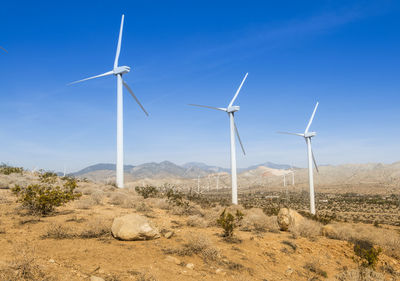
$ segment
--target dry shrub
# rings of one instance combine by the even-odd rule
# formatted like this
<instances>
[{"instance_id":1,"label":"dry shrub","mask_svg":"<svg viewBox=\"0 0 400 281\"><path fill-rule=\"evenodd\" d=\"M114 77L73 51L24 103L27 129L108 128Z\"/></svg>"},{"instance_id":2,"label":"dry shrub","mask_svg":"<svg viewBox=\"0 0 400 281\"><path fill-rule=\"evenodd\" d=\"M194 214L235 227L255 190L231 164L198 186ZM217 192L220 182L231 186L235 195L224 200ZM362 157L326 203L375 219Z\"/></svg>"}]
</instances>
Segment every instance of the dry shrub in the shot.
<instances>
[{"instance_id":1,"label":"dry shrub","mask_svg":"<svg viewBox=\"0 0 400 281\"><path fill-rule=\"evenodd\" d=\"M356 269L346 270L337 275L335 279L339 281L383 281L385 280L383 274L376 272L375 271L368 268L364 268L363 267Z\"/></svg>"},{"instance_id":2,"label":"dry shrub","mask_svg":"<svg viewBox=\"0 0 400 281\"><path fill-rule=\"evenodd\" d=\"M206 220L200 216L196 215L189 217L186 223L188 226L195 227L204 228L208 225Z\"/></svg>"},{"instance_id":3,"label":"dry shrub","mask_svg":"<svg viewBox=\"0 0 400 281\"><path fill-rule=\"evenodd\" d=\"M219 206L217 206L213 208L205 211L204 217L208 224L208 226L218 226L217 221L221 213L221 212L225 209Z\"/></svg>"},{"instance_id":4,"label":"dry shrub","mask_svg":"<svg viewBox=\"0 0 400 281\"><path fill-rule=\"evenodd\" d=\"M304 268L312 273L313 273L326 278L328 277L327 272L321 269L321 265L318 259L314 259L313 261L309 262L307 262L304 266Z\"/></svg>"},{"instance_id":5,"label":"dry shrub","mask_svg":"<svg viewBox=\"0 0 400 281\"><path fill-rule=\"evenodd\" d=\"M304 218L303 220L300 220L293 225L289 226L289 230L295 238L299 236L311 239L316 239L321 233L321 228L322 228L321 224L315 221L309 220Z\"/></svg>"},{"instance_id":6,"label":"dry shrub","mask_svg":"<svg viewBox=\"0 0 400 281\"><path fill-rule=\"evenodd\" d=\"M96 203L93 199L94 198L89 197L88 198L84 198L80 200L75 202L74 204L76 208L81 209L89 209L97 204Z\"/></svg>"},{"instance_id":7,"label":"dry shrub","mask_svg":"<svg viewBox=\"0 0 400 281\"><path fill-rule=\"evenodd\" d=\"M79 238L84 239L97 238L107 236L110 234L111 224L111 220L106 220L102 218L94 218L80 225L79 229L73 229L69 227L65 226L61 224L50 224L42 238L61 239L68 239Z\"/></svg>"},{"instance_id":8,"label":"dry shrub","mask_svg":"<svg viewBox=\"0 0 400 281\"><path fill-rule=\"evenodd\" d=\"M70 228L61 224L51 223L47 228L46 233L41 236L42 238L59 239L69 239L74 237L74 236Z\"/></svg>"},{"instance_id":9,"label":"dry shrub","mask_svg":"<svg viewBox=\"0 0 400 281\"><path fill-rule=\"evenodd\" d=\"M15 247L14 249L13 260L9 264L8 268L0 270L0 280L14 281L27 280L35 281L38 280L44 280L42 281L50 280L43 272L37 263L35 255L35 250L27 244L26 244Z\"/></svg>"},{"instance_id":10,"label":"dry shrub","mask_svg":"<svg viewBox=\"0 0 400 281\"><path fill-rule=\"evenodd\" d=\"M84 224L84 229L79 232L76 233L75 236L84 239L97 238L107 236L110 234L111 226L111 220L106 220L102 218L94 218Z\"/></svg>"},{"instance_id":11,"label":"dry shrub","mask_svg":"<svg viewBox=\"0 0 400 281\"><path fill-rule=\"evenodd\" d=\"M379 228L370 225L358 224L354 224L336 223L325 226L322 231L325 236L332 239L342 240L352 242L360 240L365 240L370 242L371 244L380 246L385 254L392 256L392 257L400 259L400 235L394 231L389 229Z\"/></svg>"},{"instance_id":12,"label":"dry shrub","mask_svg":"<svg viewBox=\"0 0 400 281\"><path fill-rule=\"evenodd\" d=\"M127 194L127 195L124 202L121 206L121 207L126 208L136 208L138 204L143 203L143 197L141 196Z\"/></svg>"},{"instance_id":13,"label":"dry shrub","mask_svg":"<svg viewBox=\"0 0 400 281\"><path fill-rule=\"evenodd\" d=\"M145 199L145 202L151 206L151 207L159 209L168 210L170 206L166 199L164 198L149 198Z\"/></svg>"},{"instance_id":14,"label":"dry shrub","mask_svg":"<svg viewBox=\"0 0 400 281\"><path fill-rule=\"evenodd\" d=\"M268 216L264 213L262 209L257 208L253 208L251 209L246 211L243 219L241 223L241 230L248 231L266 232L267 231L274 232L278 232L279 230L279 225L278 227L276 216Z\"/></svg>"},{"instance_id":15,"label":"dry shrub","mask_svg":"<svg viewBox=\"0 0 400 281\"><path fill-rule=\"evenodd\" d=\"M110 196L110 200L109 203L115 205L123 205L126 199L126 197L127 195L122 193L116 192L115 192Z\"/></svg>"},{"instance_id":16,"label":"dry shrub","mask_svg":"<svg viewBox=\"0 0 400 281\"><path fill-rule=\"evenodd\" d=\"M140 203L135 205L135 208L137 212L145 213L153 211L152 210L152 208L145 203L143 202Z\"/></svg>"},{"instance_id":17,"label":"dry shrub","mask_svg":"<svg viewBox=\"0 0 400 281\"><path fill-rule=\"evenodd\" d=\"M80 192L85 195L90 195L96 191L97 191L97 189L91 186L87 187L84 187L79 189Z\"/></svg>"},{"instance_id":18,"label":"dry shrub","mask_svg":"<svg viewBox=\"0 0 400 281\"><path fill-rule=\"evenodd\" d=\"M214 246L208 237L203 236L205 235L194 234L190 234L187 239L186 243L180 249L172 250L168 253L175 253L182 256L191 256L194 254L200 255L205 262L212 261L216 261L220 257L220 253L219 249Z\"/></svg>"},{"instance_id":19,"label":"dry shrub","mask_svg":"<svg viewBox=\"0 0 400 281\"><path fill-rule=\"evenodd\" d=\"M97 190L93 192L90 197L96 205L99 205L103 203L104 193L104 192L100 190Z\"/></svg>"}]
</instances>

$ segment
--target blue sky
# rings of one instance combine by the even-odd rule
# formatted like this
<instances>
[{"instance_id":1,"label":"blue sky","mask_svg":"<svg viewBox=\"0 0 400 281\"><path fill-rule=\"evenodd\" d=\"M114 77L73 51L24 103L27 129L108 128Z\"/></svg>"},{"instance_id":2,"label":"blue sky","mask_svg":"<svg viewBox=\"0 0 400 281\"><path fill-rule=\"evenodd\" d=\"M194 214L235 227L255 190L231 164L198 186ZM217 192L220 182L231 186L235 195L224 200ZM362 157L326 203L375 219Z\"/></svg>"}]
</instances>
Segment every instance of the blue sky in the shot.
<instances>
[{"instance_id":1,"label":"blue sky","mask_svg":"<svg viewBox=\"0 0 400 281\"><path fill-rule=\"evenodd\" d=\"M399 107L400 101L400 32L400 3L395 1L318 1L39 1L4 2L0 11L0 45L7 49L8 53L0 52L0 161L29 168L38 167L48 169L73 171L98 162L115 162L116 140L116 78L109 77L67 87L69 82L112 70L121 15L126 14L120 64L131 66L131 72L124 77L151 115L146 117L128 93L124 94L125 163L134 165L146 162L169 160L179 164L191 161L197 161L229 167L229 121L225 113L187 106L194 103L223 107L228 104L246 72L250 74L237 100L241 108L235 118L248 155L242 156L237 146L239 168L268 161L306 166L306 146L301 138L276 134L276 130L303 132L317 99L320 105L311 129L317 131L313 146L318 162L324 164L379 162L391 163L400 159Z\"/></svg>"}]
</instances>

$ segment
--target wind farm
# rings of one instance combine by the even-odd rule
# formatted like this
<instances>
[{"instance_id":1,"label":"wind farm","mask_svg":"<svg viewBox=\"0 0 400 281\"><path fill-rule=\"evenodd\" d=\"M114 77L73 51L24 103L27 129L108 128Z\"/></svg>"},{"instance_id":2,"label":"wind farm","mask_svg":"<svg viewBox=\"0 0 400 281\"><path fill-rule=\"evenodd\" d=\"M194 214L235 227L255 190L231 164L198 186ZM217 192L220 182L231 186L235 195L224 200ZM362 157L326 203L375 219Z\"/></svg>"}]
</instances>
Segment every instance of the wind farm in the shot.
<instances>
[{"instance_id":1,"label":"wind farm","mask_svg":"<svg viewBox=\"0 0 400 281\"><path fill-rule=\"evenodd\" d=\"M267 2L225 3L205 0L200 5L191 2L177 3L169 1L94 3L50 2L32 3L27 1L3 3L0 20L0 146L0 281L34 280L63 281L114 281L211 280L388 281L400 280L400 134L395 130L399 122L400 86L398 79L400 39L396 27L400 22L400 3L371 0L360 5L352 2ZM124 99L124 90L134 99Z\"/></svg>"}]
</instances>

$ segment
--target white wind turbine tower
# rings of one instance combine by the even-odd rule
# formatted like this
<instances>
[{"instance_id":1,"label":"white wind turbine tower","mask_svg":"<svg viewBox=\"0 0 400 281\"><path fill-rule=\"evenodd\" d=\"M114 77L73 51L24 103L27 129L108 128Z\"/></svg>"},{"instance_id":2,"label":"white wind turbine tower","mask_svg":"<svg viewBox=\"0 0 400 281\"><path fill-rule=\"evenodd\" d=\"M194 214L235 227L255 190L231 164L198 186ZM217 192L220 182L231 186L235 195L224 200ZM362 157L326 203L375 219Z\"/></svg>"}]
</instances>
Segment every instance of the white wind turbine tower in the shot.
<instances>
[{"instance_id":1,"label":"white wind turbine tower","mask_svg":"<svg viewBox=\"0 0 400 281\"><path fill-rule=\"evenodd\" d=\"M230 130L231 152L231 170L232 192L232 204L238 204L237 187L236 155L235 142L235 132L237 136L243 152L245 155L245 151L239 135L237 127L234 121L234 113L240 110L240 106L234 106L233 104L237 97L248 75L247 72L233 98L226 108L219 108L210 106L191 104L189 105L208 108L222 111L227 112L230 120Z\"/></svg>"},{"instance_id":2,"label":"white wind turbine tower","mask_svg":"<svg viewBox=\"0 0 400 281\"><path fill-rule=\"evenodd\" d=\"M311 214L315 214L315 197L314 192L313 171L313 162L318 173L318 167L312 150L311 143L311 138L315 136L317 132L309 132L309 129L314 118L319 103L317 102L311 117L307 126L304 132L305 133L302 133L278 132L284 134L296 135L299 136L304 137L305 140L307 145L308 159L309 184L310 194L310 210Z\"/></svg>"},{"instance_id":3,"label":"white wind turbine tower","mask_svg":"<svg viewBox=\"0 0 400 281\"><path fill-rule=\"evenodd\" d=\"M113 70L109 71L105 73L70 83L69 85L81 82L88 80L111 75L115 75L117 79L117 152L116 175L116 183L119 188L124 188L124 172L123 149L123 85L126 88L138 104L147 116L149 115L131 89L127 84L122 78L122 75L127 73L130 71L130 67L126 66L118 66L118 62L121 48L122 35L124 19L124 15L122 15L121 23L118 42L114 64Z\"/></svg>"}]
</instances>

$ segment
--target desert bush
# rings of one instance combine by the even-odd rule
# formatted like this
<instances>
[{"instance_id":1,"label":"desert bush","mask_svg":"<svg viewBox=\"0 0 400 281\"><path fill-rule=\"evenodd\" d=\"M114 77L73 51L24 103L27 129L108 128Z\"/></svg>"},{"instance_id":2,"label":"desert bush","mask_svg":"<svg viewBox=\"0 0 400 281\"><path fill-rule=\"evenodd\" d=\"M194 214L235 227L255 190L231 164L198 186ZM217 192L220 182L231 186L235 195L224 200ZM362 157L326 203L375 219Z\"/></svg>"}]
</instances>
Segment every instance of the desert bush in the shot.
<instances>
[{"instance_id":1,"label":"desert bush","mask_svg":"<svg viewBox=\"0 0 400 281\"><path fill-rule=\"evenodd\" d=\"M91 198L82 198L74 203L75 207L79 209L83 209L87 210L96 205L96 202Z\"/></svg>"},{"instance_id":2,"label":"desert bush","mask_svg":"<svg viewBox=\"0 0 400 281\"><path fill-rule=\"evenodd\" d=\"M193 215L195 216L189 216L186 223L188 226L195 227L203 228L207 227L207 222L202 217L198 215Z\"/></svg>"},{"instance_id":3,"label":"desert bush","mask_svg":"<svg viewBox=\"0 0 400 281\"><path fill-rule=\"evenodd\" d=\"M189 235L185 244L183 244L183 247L173 251L172 252L182 256L191 256L194 254L200 255L204 261L208 262L209 261L213 261L217 260L220 255L220 252L212 243L206 236L202 235L191 234Z\"/></svg>"},{"instance_id":4,"label":"desert bush","mask_svg":"<svg viewBox=\"0 0 400 281\"><path fill-rule=\"evenodd\" d=\"M299 236L311 239L316 239L321 233L321 224L315 221L303 218L305 219L301 220L300 220L294 224L290 226L289 225L289 230L292 234L295 237Z\"/></svg>"},{"instance_id":5,"label":"desert bush","mask_svg":"<svg viewBox=\"0 0 400 281\"><path fill-rule=\"evenodd\" d=\"M15 281L22 281L20 280L31 281L41 280L45 281L50 279L46 277L44 273L39 266L36 261L35 250L27 244L22 246L18 246L14 249L13 260L8 264L8 268L2 269L0 271L0 280Z\"/></svg>"},{"instance_id":6,"label":"desert bush","mask_svg":"<svg viewBox=\"0 0 400 281\"><path fill-rule=\"evenodd\" d=\"M237 209L235 215L233 215L225 210L224 208L224 210L220 215L219 219L217 220L217 224L224 229L223 237L228 237L228 238L233 236L234 229L236 228L243 218L243 213Z\"/></svg>"},{"instance_id":7,"label":"desert bush","mask_svg":"<svg viewBox=\"0 0 400 281\"><path fill-rule=\"evenodd\" d=\"M15 167L9 166L5 164L1 164L0 167L0 174L9 175L13 173L17 173L22 174L24 170L22 167Z\"/></svg>"},{"instance_id":8,"label":"desert bush","mask_svg":"<svg viewBox=\"0 0 400 281\"><path fill-rule=\"evenodd\" d=\"M267 231L274 232L278 232L279 230L279 225L278 227L276 216L268 216L264 213L262 209L254 208L253 208L246 211L242 221L241 223L241 227L240 229L244 231L250 231L263 232Z\"/></svg>"},{"instance_id":9,"label":"desert bush","mask_svg":"<svg viewBox=\"0 0 400 281\"><path fill-rule=\"evenodd\" d=\"M56 173L47 171L47 172L42 171L39 175L39 180L43 183L53 184L55 183L57 179L57 175ZM71 181L75 181L73 180L71 179Z\"/></svg>"},{"instance_id":10,"label":"desert bush","mask_svg":"<svg viewBox=\"0 0 400 281\"><path fill-rule=\"evenodd\" d=\"M111 221L106 220L102 218L96 218L91 220L84 224L84 229L76 233L76 237L84 239L96 238L108 236L110 235L111 225Z\"/></svg>"},{"instance_id":11,"label":"desert bush","mask_svg":"<svg viewBox=\"0 0 400 281\"><path fill-rule=\"evenodd\" d=\"M369 267L374 269L379 259L379 256L381 252L381 248L375 248L373 244L370 241L366 240L355 240L353 249L355 254L360 258L361 265L364 267Z\"/></svg>"},{"instance_id":12,"label":"desert bush","mask_svg":"<svg viewBox=\"0 0 400 281\"><path fill-rule=\"evenodd\" d=\"M135 207L136 211L144 213L152 211L151 207L146 204L147 203L142 202L140 203L135 205Z\"/></svg>"},{"instance_id":13,"label":"desert bush","mask_svg":"<svg viewBox=\"0 0 400 281\"><path fill-rule=\"evenodd\" d=\"M127 195L122 193L116 192L110 196L110 202L108 203L115 205L120 205L124 204Z\"/></svg>"},{"instance_id":14,"label":"desert bush","mask_svg":"<svg viewBox=\"0 0 400 281\"><path fill-rule=\"evenodd\" d=\"M384 253L398 259L400 258L400 235L392 230L381 228L377 228L371 225L357 224L358 225L343 223L336 223L325 226L326 232L323 228L324 235L328 237L328 238L353 242L357 240L366 240L375 245L381 247Z\"/></svg>"},{"instance_id":15,"label":"desert bush","mask_svg":"<svg viewBox=\"0 0 400 281\"><path fill-rule=\"evenodd\" d=\"M48 226L46 231L45 234L42 235L41 238L46 239L46 238L55 239L69 239L74 237L75 236L71 233L71 229L68 227L61 224L53 223Z\"/></svg>"},{"instance_id":16,"label":"desert bush","mask_svg":"<svg viewBox=\"0 0 400 281\"><path fill-rule=\"evenodd\" d=\"M317 259L311 262L307 262L304 266L305 269L311 272L326 278L328 277L327 272L321 269L321 266Z\"/></svg>"},{"instance_id":17,"label":"desert bush","mask_svg":"<svg viewBox=\"0 0 400 281\"><path fill-rule=\"evenodd\" d=\"M146 199L147 198L151 197L155 197L159 194L159 190L154 186L152 186L148 185L143 187L137 186L135 187L135 191Z\"/></svg>"},{"instance_id":18,"label":"desert bush","mask_svg":"<svg viewBox=\"0 0 400 281\"><path fill-rule=\"evenodd\" d=\"M76 182L67 181L62 188L59 186L48 185L42 184L31 184L26 187L22 187L16 184L12 189L13 194L17 196L19 202L25 207L33 213L42 215L46 215L54 211L55 208L78 198L82 195L79 193L75 193Z\"/></svg>"},{"instance_id":19,"label":"desert bush","mask_svg":"<svg viewBox=\"0 0 400 281\"><path fill-rule=\"evenodd\" d=\"M336 276L336 280L341 281L383 281L385 280L384 275L368 268L360 267L362 268L355 269L345 270Z\"/></svg>"},{"instance_id":20,"label":"desert bush","mask_svg":"<svg viewBox=\"0 0 400 281\"><path fill-rule=\"evenodd\" d=\"M169 205L165 198L147 198L145 201L148 205L154 208L166 210L168 210L170 206Z\"/></svg>"},{"instance_id":21,"label":"desert bush","mask_svg":"<svg viewBox=\"0 0 400 281\"><path fill-rule=\"evenodd\" d=\"M104 192L100 190L97 190L93 192L90 196L90 197L96 205L98 205L102 204L104 196Z\"/></svg>"}]
</instances>

